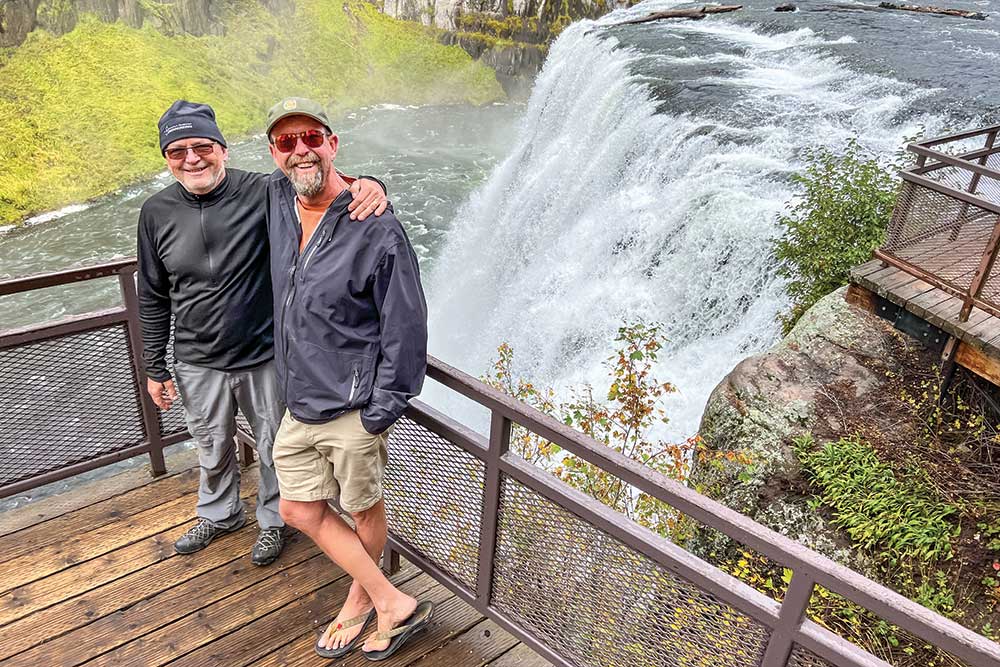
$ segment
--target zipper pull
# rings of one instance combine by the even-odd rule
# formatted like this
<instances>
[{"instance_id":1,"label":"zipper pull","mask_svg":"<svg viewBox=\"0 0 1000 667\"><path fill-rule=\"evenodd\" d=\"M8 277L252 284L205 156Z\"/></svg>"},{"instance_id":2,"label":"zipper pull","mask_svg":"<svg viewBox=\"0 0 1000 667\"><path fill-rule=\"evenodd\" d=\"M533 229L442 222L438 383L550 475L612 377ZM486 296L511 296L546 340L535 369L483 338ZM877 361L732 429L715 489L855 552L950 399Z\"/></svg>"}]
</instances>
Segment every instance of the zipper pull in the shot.
<instances>
[{"instance_id":1,"label":"zipper pull","mask_svg":"<svg viewBox=\"0 0 1000 667\"><path fill-rule=\"evenodd\" d=\"M353 401L354 397L360 382L359 371L355 367L354 372L353 380L348 401L349 406Z\"/></svg>"}]
</instances>

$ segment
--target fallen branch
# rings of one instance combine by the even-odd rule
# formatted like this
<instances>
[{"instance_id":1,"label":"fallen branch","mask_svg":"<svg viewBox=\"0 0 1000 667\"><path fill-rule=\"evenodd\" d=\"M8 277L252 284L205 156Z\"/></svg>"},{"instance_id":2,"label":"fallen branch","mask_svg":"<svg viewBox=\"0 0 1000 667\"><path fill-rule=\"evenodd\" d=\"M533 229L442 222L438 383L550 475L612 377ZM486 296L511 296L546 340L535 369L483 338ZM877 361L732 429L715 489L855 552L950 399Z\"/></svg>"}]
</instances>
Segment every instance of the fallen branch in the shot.
<instances>
[{"instance_id":1,"label":"fallen branch","mask_svg":"<svg viewBox=\"0 0 1000 667\"><path fill-rule=\"evenodd\" d=\"M981 20L985 20L988 16L983 13L975 11L946 8L941 8L933 6L923 6L902 4L902 5L889 2L880 2L879 7L883 9L898 10L942 15Z\"/></svg>"},{"instance_id":2,"label":"fallen branch","mask_svg":"<svg viewBox=\"0 0 1000 667\"><path fill-rule=\"evenodd\" d=\"M669 10L653 13L645 17L622 22L614 25L626 25L643 23L665 19L678 18L697 20L704 18L707 14L712 14L733 12L742 9L743 5L722 5L710 6L706 5L701 7Z\"/></svg>"}]
</instances>

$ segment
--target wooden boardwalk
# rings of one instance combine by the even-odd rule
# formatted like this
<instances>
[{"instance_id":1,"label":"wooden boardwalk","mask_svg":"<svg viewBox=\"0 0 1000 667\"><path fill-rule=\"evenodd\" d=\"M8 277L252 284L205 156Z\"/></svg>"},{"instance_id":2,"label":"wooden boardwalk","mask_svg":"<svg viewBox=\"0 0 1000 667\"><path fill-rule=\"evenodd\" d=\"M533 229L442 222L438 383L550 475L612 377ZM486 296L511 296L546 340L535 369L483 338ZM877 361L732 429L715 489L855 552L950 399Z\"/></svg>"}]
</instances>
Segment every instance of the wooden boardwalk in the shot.
<instances>
[{"instance_id":1,"label":"wooden boardwalk","mask_svg":"<svg viewBox=\"0 0 1000 667\"><path fill-rule=\"evenodd\" d=\"M1000 318L974 307L968 320L962 323L958 320L963 300L935 287L895 267L884 267L881 261L876 259L854 268L851 273L852 291L861 288L862 292L848 298L871 310L875 310L874 303L865 303L865 293L879 296L960 340L956 358L956 362L1000 387Z\"/></svg>"},{"instance_id":2,"label":"wooden boardwalk","mask_svg":"<svg viewBox=\"0 0 1000 667\"><path fill-rule=\"evenodd\" d=\"M358 651L335 663L315 656L312 648L319 631L330 621L347 592L350 580L301 534L293 535L278 562L263 568L251 565L248 554L257 534L256 523L217 539L203 551L185 557L173 553L172 542L193 523L198 471L190 469L126 490L113 480L0 514L0 667L131 666L211 667L341 665L356 667L370 664ZM548 663L405 560L404 568L392 578L405 592L438 603L432 626L383 665L429 667L447 666L548 667ZM244 474L243 495L252 499L256 487L253 468Z\"/></svg>"}]
</instances>

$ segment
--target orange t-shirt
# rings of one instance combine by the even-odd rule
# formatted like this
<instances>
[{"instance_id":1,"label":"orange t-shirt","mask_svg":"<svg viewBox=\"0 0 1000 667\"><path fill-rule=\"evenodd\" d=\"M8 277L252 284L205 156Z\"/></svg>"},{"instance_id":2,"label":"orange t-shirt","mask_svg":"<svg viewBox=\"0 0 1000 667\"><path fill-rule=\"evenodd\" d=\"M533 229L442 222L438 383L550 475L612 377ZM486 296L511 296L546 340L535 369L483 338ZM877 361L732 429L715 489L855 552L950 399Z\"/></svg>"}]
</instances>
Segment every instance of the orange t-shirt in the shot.
<instances>
[{"instance_id":1,"label":"orange t-shirt","mask_svg":"<svg viewBox=\"0 0 1000 667\"><path fill-rule=\"evenodd\" d=\"M336 197L324 201L314 206L305 204L296 196L296 205L302 232L300 247L300 253L304 250L314 232L324 215L329 206Z\"/></svg>"}]
</instances>

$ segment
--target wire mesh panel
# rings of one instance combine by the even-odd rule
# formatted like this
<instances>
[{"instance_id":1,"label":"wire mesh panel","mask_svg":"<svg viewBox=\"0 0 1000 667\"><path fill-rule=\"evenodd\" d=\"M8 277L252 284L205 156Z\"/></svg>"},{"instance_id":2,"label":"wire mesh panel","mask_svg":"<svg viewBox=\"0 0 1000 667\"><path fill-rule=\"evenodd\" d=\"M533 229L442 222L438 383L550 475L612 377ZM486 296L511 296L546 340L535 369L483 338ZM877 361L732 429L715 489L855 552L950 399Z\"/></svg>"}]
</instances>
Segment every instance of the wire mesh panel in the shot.
<instances>
[{"instance_id":1,"label":"wire mesh panel","mask_svg":"<svg viewBox=\"0 0 1000 667\"><path fill-rule=\"evenodd\" d=\"M766 628L697 587L515 481L503 479L495 562L495 579L491 603L510 616L561 655L584 667L751 667L759 664L770 633Z\"/></svg>"},{"instance_id":2,"label":"wire mesh panel","mask_svg":"<svg viewBox=\"0 0 1000 667\"><path fill-rule=\"evenodd\" d=\"M831 663L815 655L815 654L799 645L795 645L787 663L787 667L835 667Z\"/></svg>"},{"instance_id":3,"label":"wire mesh panel","mask_svg":"<svg viewBox=\"0 0 1000 667\"><path fill-rule=\"evenodd\" d=\"M961 290L967 290L971 284L997 220L997 214L911 182L904 182L896 203L884 251L910 263Z\"/></svg>"},{"instance_id":4,"label":"wire mesh panel","mask_svg":"<svg viewBox=\"0 0 1000 667\"><path fill-rule=\"evenodd\" d=\"M456 445L405 417L396 424L390 439L389 459L384 482L384 495L389 526L393 533L403 538L433 562L469 587L474 589L478 575L478 560L485 470L482 462Z\"/></svg>"},{"instance_id":5,"label":"wire mesh panel","mask_svg":"<svg viewBox=\"0 0 1000 667\"><path fill-rule=\"evenodd\" d=\"M109 328L76 334L0 351L0 485L9 484L140 444L145 436L126 328L122 324Z\"/></svg>"}]
</instances>

